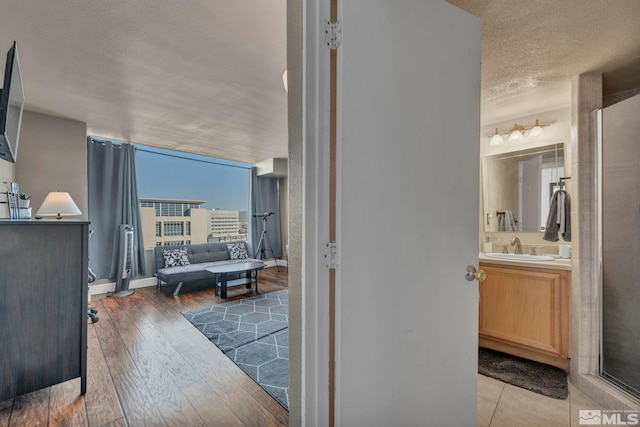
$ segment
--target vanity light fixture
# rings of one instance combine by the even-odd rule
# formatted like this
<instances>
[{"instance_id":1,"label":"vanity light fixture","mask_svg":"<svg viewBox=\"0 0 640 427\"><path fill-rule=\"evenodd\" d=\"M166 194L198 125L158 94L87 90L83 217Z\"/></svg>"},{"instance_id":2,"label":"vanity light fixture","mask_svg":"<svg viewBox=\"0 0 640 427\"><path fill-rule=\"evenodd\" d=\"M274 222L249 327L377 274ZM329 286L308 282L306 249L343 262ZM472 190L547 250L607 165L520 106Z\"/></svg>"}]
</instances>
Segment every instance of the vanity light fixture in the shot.
<instances>
[{"instance_id":1,"label":"vanity light fixture","mask_svg":"<svg viewBox=\"0 0 640 427\"><path fill-rule=\"evenodd\" d=\"M521 141L525 139L525 131L528 131L526 138L539 139L545 137L545 132L543 128L551 125L549 124L540 124L537 118L534 126L529 127L525 127L516 123L514 126L507 131L501 132L499 128L495 128L495 133L489 136L490 139L489 146L496 146L504 143L504 136L508 134L508 141L514 143Z\"/></svg>"},{"instance_id":2,"label":"vanity light fixture","mask_svg":"<svg viewBox=\"0 0 640 427\"><path fill-rule=\"evenodd\" d=\"M491 138L489 144L491 146L496 146L504 143L504 139L500 133L498 128L495 129L495 133Z\"/></svg>"}]
</instances>

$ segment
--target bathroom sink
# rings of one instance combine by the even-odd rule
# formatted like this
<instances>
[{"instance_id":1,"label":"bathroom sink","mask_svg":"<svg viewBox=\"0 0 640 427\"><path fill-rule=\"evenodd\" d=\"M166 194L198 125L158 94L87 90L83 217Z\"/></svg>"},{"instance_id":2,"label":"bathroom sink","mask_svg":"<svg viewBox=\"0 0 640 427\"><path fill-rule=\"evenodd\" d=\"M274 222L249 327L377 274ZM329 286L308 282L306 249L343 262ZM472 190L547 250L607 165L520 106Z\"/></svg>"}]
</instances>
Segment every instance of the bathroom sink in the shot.
<instances>
[{"instance_id":1,"label":"bathroom sink","mask_svg":"<svg viewBox=\"0 0 640 427\"><path fill-rule=\"evenodd\" d=\"M502 253L486 253L485 256L492 258L508 260L527 261L554 261L554 257L546 255L534 255L524 254Z\"/></svg>"}]
</instances>

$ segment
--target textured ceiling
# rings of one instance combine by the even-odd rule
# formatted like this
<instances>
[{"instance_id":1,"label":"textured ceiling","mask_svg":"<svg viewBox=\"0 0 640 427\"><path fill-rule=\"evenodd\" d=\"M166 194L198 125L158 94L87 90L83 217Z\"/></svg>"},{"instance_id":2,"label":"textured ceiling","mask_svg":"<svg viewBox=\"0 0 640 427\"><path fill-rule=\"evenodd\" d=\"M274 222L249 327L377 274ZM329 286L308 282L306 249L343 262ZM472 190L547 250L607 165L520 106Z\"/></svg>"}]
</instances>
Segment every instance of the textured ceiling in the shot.
<instances>
[{"instance_id":1,"label":"textured ceiling","mask_svg":"<svg viewBox=\"0 0 640 427\"><path fill-rule=\"evenodd\" d=\"M7 51L15 39L18 43L27 109L87 122L89 133L144 144L250 162L287 155L287 116L282 74L286 66L286 0L113 0L103 1L71 0L2 0L0 8L0 50Z\"/></svg>"},{"instance_id":2,"label":"textured ceiling","mask_svg":"<svg viewBox=\"0 0 640 427\"><path fill-rule=\"evenodd\" d=\"M450 3L480 18L482 31L482 123L487 124L522 115L568 106L570 102L570 82L573 77L583 73L600 71L604 73L605 90L612 93L640 87L640 1L634 0L446 0Z\"/></svg>"},{"instance_id":3,"label":"textured ceiling","mask_svg":"<svg viewBox=\"0 0 640 427\"><path fill-rule=\"evenodd\" d=\"M138 143L250 162L287 155L286 97L281 77L286 65L286 0L91 0L2 0L0 10L0 50L8 49L14 39L19 44L27 109L86 122L90 133ZM605 89L612 93L640 86L640 0L447 0L482 19L482 124L486 124L566 106L570 103L570 80L576 75L592 71L605 71Z\"/></svg>"}]
</instances>

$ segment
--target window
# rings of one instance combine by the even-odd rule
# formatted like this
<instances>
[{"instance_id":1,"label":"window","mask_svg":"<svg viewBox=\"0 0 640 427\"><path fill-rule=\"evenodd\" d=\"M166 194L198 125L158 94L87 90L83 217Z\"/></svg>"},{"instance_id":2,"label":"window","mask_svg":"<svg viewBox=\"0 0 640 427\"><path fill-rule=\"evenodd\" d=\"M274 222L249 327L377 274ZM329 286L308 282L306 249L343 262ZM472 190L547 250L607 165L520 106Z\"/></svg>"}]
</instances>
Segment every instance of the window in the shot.
<instances>
[{"instance_id":1,"label":"window","mask_svg":"<svg viewBox=\"0 0 640 427\"><path fill-rule=\"evenodd\" d=\"M168 242L164 242L164 245L176 246L180 245L184 245L184 241L166 241Z\"/></svg>"},{"instance_id":2,"label":"window","mask_svg":"<svg viewBox=\"0 0 640 427\"><path fill-rule=\"evenodd\" d=\"M160 212L160 216L190 216L191 203L176 203L166 202L164 203L157 203L161 206L155 209Z\"/></svg>"},{"instance_id":3,"label":"window","mask_svg":"<svg viewBox=\"0 0 640 427\"><path fill-rule=\"evenodd\" d=\"M243 163L137 145L136 150L136 167L138 190L145 239L152 244L173 236L188 236L192 244L228 240L247 240L248 232L249 191L252 165ZM212 219L216 210L221 218ZM164 240L161 245L171 244Z\"/></svg>"},{"instance_id":4,"label":"window","mask_svg":"<svg viewBox=\"0 0 640 427\"><path fill-rule=\"evenodd\" d=\"M184 235L184 223L182 222L165 222L164 225L164 235L167 236L180 236Z\"/></svg>"},{"instance_id":5,"label":"window","mask_svg":"<svg viewBox=\"0 0 640 427\"><path fill-rule=\"evenodd\" d=\"M195 208L199 208L201 203L166 202L162 201L152 201L146 200L142 197L139 198L144 199L140 201L140 207L151 207L155 209L155 216L191 216L191 209Z\"/></svg>"}]
</instances>

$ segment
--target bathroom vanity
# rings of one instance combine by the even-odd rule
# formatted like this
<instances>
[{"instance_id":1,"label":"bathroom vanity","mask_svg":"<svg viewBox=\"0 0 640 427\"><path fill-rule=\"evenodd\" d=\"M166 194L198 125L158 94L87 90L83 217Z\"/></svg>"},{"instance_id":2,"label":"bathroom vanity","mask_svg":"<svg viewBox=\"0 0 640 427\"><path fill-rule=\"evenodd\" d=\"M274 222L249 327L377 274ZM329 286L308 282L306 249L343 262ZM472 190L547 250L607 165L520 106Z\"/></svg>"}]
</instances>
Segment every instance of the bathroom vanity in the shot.
<instances>
[{"instance_id":1,"label":"bathroom vanity","mask_svg":"<svg viewBox=\"0 0 640 427\"><path fill-rule=\"evenodd\" d=\"M480 254L480 268L486 272L486 280L480 284L479 327L479 346L492 349L559 367L568 371L569 313L570 300L571 266L570 260L558 260L543 262L516 261L492 259Z\"/></svg>"}]
</instances>

